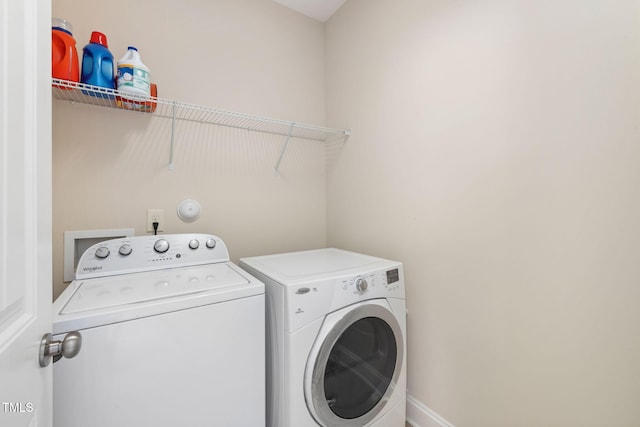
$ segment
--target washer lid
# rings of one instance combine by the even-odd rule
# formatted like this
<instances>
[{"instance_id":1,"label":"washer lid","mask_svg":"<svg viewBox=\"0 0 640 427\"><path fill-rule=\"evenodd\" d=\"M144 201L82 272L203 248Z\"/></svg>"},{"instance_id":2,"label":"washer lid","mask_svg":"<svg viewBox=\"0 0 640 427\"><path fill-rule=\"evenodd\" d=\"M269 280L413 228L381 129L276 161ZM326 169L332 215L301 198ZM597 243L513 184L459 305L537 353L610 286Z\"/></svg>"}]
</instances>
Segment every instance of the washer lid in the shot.
<instances>
[{"instance_id":1,"label":"washer lid","mask_svg":"<svg viewBox=\"0 0 640 427\"><path fill-rule=\"evenodd\" d=\"M154 301L230 287L248 284L248 280L236 272L226 263L221 263L197 267L178 268L84 280L76 285L76 290L59 312L64 315L109 308L145 302Z\"/></svg>"}]
</instances>

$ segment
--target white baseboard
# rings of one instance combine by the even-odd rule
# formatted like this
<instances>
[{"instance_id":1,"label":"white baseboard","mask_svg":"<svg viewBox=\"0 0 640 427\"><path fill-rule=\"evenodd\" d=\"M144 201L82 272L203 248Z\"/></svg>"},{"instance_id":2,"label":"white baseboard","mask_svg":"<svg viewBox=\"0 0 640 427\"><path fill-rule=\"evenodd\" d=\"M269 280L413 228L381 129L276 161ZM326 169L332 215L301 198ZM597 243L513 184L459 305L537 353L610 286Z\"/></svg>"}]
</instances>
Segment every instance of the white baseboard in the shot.
<instances>
[{"instance_id":1,"label":"white baseboard","mask_svg":"<svg viewBox=\"0 0 640 427\"><path fill-rule=\"evenodd\" d=\"M416 399L411 396L407 396L407 422L414 427L454 427L454 426L428 407Z\"/></svg>"}]
</instances>

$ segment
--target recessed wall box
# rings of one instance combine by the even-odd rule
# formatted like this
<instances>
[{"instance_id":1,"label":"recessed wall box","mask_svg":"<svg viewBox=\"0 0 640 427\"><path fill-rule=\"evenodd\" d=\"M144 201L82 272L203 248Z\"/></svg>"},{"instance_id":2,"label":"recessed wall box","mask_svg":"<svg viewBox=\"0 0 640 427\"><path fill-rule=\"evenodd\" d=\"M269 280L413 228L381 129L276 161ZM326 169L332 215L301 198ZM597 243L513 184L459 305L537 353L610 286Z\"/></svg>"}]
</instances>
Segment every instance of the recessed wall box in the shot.
<instances>
[{"instance_id":1,"label":"recessed wall box","mask_svg":"<svg viewBox=\"0 0 640 427\"><path fill-rule=\"evenodd\" d=\"M72 231L64 231L64 252L63 256L64 268L64 282L70 282L75 279L75 273L78 262L84 251L93 245L100 242L111 239L136 236L133 228L128 228L124 229L94 230Z\"/></svg>"}]
</instances>

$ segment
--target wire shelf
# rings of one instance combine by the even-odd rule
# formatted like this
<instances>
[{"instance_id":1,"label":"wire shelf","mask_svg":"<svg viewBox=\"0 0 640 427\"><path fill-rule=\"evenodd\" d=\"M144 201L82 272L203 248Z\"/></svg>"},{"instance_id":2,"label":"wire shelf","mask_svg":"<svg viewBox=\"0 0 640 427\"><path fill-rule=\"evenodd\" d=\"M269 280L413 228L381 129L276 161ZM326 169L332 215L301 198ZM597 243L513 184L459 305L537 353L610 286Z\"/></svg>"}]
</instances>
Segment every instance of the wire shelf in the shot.
<instances>
[{"instance_id":1,"label":"wire shelf","mask_svg":"<svg viewBox=\"0 0 640 427\"><path fill-rule=\"evenodd\" d=\"M67 101L133 111L176 120L203 123L285 136L288 142L289 138L299 138L323 142L335 141L341 139L346 140L351 133L349 129L335 129L298 123L223 110L156 97L151 98L143 96L85 84L56 79L52 79L52 88L54 98Z\"/></svg>"}]
</instances>

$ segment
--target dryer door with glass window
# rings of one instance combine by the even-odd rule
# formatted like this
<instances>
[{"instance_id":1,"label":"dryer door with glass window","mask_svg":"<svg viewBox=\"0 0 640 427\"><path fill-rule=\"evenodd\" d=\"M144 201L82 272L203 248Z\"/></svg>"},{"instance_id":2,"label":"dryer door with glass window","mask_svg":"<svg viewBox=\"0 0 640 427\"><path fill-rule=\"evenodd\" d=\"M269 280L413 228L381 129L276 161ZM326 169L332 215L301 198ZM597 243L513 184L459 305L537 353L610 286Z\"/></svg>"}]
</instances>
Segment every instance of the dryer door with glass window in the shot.
<instances>
[{"instance_id":1,"label":"dryer door with glass window","mask_svg":"<svg viewBox=\"0 0 640 427\"><path fill-rule=\"evenodd\" d=\"M322 425L331 426L362 426L375 418L382 410L396 386L403 362L404 343L401 328L387 301L383 299L376 299L352 305L327 315L310 353L305 372L305 397L309 410L314 418Z\"/></svg>"}]
</instances>

